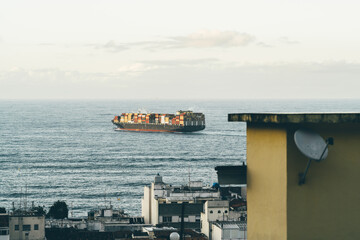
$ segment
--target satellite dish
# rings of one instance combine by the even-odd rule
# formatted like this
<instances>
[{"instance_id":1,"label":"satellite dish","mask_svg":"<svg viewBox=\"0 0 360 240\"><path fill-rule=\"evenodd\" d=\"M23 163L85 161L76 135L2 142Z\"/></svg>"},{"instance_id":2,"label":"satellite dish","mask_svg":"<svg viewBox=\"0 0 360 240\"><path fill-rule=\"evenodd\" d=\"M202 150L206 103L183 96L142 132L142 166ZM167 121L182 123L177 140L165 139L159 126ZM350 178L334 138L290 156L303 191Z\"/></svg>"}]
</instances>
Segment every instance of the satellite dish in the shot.
<instances>
[{"instance_id":1,"label":"satellite dish","mask_svg":"<svg viewBox=\"0 0 360 240\"><path fill-rule=\"evenodd\" d=\"M300 129L295 132L294 136L294 140L296 145L302 154L309 158L307 166L304 172L299 174L300 179L299 180L299 185L305 184L305 177L310 166L312 160L319 162L325 159L328 155L328 145L333 145L333 138L329 138L325 141L320 135L310 130L306 129Z\"/></svg>"},{"instance_id":2,"label":"satellite dish","mask_svg":"<svg viewBox=\"0 0 360 240\"><path fill-rule=\"evenodd\" d=\"M324 160L327 157L328 153L327 143L325 141L321 136L316 133L306 129L300 129L295 132L294 137L295 143L298 148L300 151L302 153L307 157L313 160L318 161Z\"/></svg>"},{"instance_id":3,"label":"satellite dish","mask_svg":"<svg viewBox=\"0 0 360 240\"><path fill-rule=\"evenodd\" d=\"M172 232L170 235L170 240L179 240L180 239L180 235L176 232Z\"/></svg>"}]
</instances>

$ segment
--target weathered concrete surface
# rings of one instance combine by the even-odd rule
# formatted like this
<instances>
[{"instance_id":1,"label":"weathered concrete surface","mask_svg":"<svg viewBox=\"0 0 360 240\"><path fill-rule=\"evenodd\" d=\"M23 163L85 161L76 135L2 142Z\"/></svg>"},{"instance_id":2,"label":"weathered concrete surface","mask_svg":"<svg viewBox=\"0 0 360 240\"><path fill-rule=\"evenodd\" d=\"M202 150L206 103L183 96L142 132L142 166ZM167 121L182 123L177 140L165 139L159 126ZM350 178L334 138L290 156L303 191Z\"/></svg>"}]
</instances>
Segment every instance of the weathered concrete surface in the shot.
<instances>
[{"instance_id":1,"label":"weathered concrete surface","mask_svg":"<svg viewBox=\"0 0 360 240\"><path fill-rule=\"evenodd\" d=\"M232 113L228 115L228 121L231 122L263 123L284 124L289 123L328 123L332 124L345 123L360 123L360 113Z\"/></svg>"}]
</instances>

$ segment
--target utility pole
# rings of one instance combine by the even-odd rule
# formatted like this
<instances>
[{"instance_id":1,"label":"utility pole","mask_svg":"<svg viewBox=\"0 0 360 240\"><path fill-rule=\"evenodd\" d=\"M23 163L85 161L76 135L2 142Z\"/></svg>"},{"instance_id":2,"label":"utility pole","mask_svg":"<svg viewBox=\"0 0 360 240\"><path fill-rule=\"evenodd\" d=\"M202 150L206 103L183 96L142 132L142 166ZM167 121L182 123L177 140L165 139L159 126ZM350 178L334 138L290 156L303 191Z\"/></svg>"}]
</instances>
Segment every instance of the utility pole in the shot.
<instances>
[{"instance_id":1,"label":"utility pole","mask_svg":"<svg viewBox=\"0 0 360 240\"><path fill-rule=\"evenodd\" d=\"M180 240L184 240L184 218L185 206L185 202L182 202L181 213L181 223L180 236Z\"/></svg>"}]
</instances>

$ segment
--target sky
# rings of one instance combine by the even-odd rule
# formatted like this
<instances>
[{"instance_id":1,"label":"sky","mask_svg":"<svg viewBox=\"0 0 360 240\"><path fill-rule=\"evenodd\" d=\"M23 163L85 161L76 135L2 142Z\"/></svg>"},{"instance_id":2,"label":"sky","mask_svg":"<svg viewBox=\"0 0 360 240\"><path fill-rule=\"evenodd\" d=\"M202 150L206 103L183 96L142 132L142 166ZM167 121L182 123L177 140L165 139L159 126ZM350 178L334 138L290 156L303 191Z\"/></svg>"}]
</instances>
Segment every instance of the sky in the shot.
<instances>
[{"instance_id":1,"label":"sky","mask_svg":"<svg viewBox=\"0 0 360 240\"><path fill-rule=\"evenodd\" d=\"M360 80L360 1L296 1L262 1L258 0L196 1L143 0L71 1L47 1L43 0L21 1L13 0L0 2L0 99L176 99L298 99L321 98L329 99L359 98Z\"/></svg>"}]
</instances>

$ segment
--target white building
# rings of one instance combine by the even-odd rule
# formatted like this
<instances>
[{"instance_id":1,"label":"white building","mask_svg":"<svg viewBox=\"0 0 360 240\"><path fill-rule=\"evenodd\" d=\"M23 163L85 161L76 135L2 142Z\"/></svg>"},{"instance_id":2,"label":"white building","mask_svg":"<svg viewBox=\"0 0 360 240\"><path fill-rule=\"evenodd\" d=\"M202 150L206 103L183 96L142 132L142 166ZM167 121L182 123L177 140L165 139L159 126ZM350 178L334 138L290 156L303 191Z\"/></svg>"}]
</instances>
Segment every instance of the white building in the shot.
<instances>
[{"instance_id":1,"label":"white building","mask_svg":"<svg viewBox=\"0 0 360 240\"><path fill-rule=\"evenodd\" d=\"M240 222L219 222L212 224L212 240L246 240L247 238L247 234L246 223Z\"/></svg>"},{"instance_id":2,"label":"white building","mask_svg":"<svg viewBox=\"0 0 360 240\"><path fill-rule=\"evenodd\" d=\"M204 210L201 214L201 232L205 234L210 240L219 239L219 230L221 233L221 237L228 236L229 233L232 237L235 231L240 231L245 226L245 232L246 230L246 209L240 208L235 209L232 207L230 207L230 200L214 200L212 201L207 201L204 205ZM232 229L231 234L227 231L231 231L228 229ZM242 236L245 234L241 232L240 235ZM230 224L238 225L236 227ZM226 239L225 237L221 239Z\"/></svg>"},{"instance_id":3,"label":"white building","mask_svg":"<svg viewBox=\"0 0 360 240\"><path fill-rule=\"evenodd\" d=\"M10 238L9 232L9 228L7 227L0 227L0 240L9 240Z\"/></svg>"},{"instance_id":4,"label":"white building","mask_svg":"<svg viewBox=\"0 0 360 240\"><path fill-rule=\"evenodd\" d=\"M10 236L10 240L44 240L45 238L45 216L41 216L22 214L14 214L9 216L9 224Z\"/></svg>"},{"instance_id":5,"label":"white building","mask_svg":"<svg viewBox=\"0 0 360 240\"><path fill-rule=\"evenodd\" d=\"M184 222L185 228L200 229L200 215L203 210L203 205L206 201L220 198L220 193L216 188L204 187L202 181L194 181L185 186L173 186L165 184L162 180L162 178L159 174L155 177L155 181L149 186L144 187L144 196L142 200L142 215L146 224L151 224L153 225L160 224L164 226L180 228L181 222L181 216L184 211Z\"/></svg>"},{"instance_id":6,"label":"white building","mask_svg":"<svg viewBox=\"0 0 360 240\"><path fill-rule=\"evenodd\" d=\"M103 232L128 231L141 231L143 227L147 227L152 226L144 224L144 219L141 217L133 217L126 213L121 209L114 209L110 204L110 207L103 208L89 211L87 219L83 218L59 219L46 219L46 228L52 229L63 228L72 228L82 230L94 231Z\"/></svg>"},{"instance_id":7,"label":"white building","mask_svg":"<svg viewBox=\"0 0 360 240\"><path fill-rule=\"evenodd\" d=\"M213 200L215 201L207 201L204 205L204 210L201 214L201 232L205 234L210 240L211 238L211 224L212 222L216 222L218 220L223 220L228 219L229 211L229 201L225 200L226 201L217 200L219 201Z\"/></svg>"}]
</instances>

